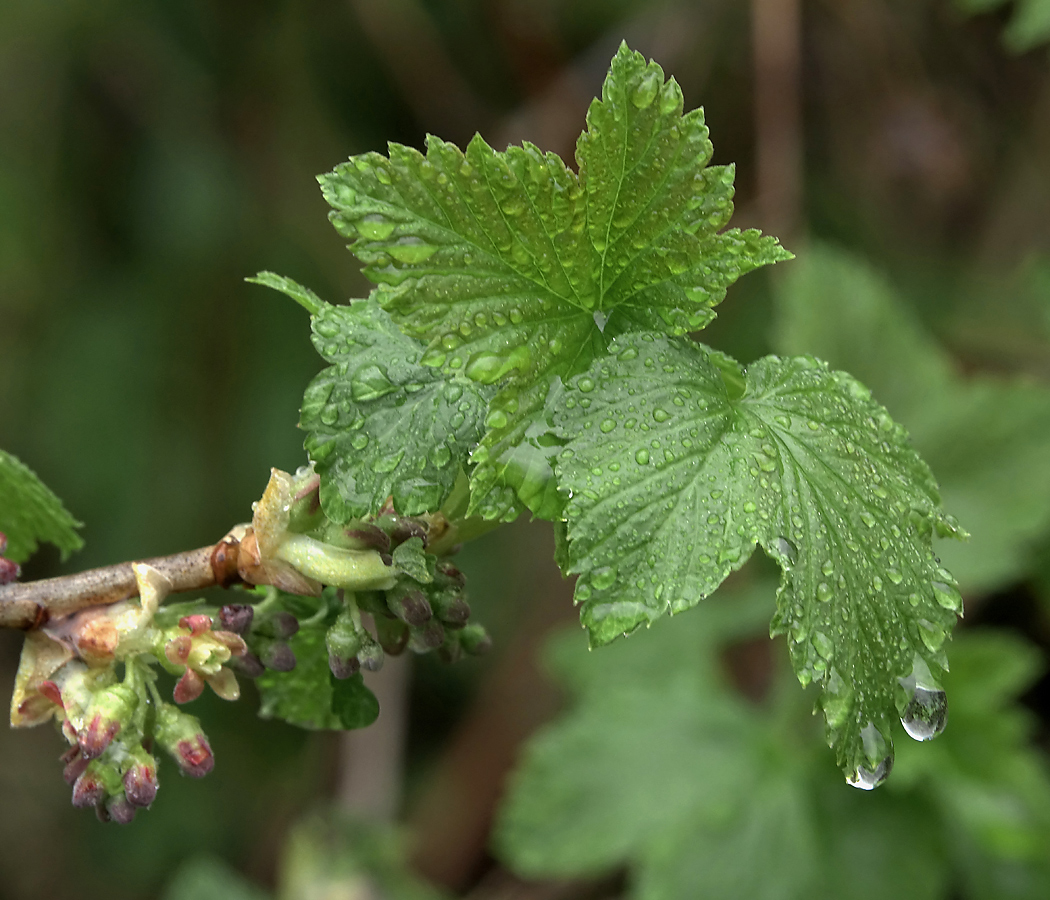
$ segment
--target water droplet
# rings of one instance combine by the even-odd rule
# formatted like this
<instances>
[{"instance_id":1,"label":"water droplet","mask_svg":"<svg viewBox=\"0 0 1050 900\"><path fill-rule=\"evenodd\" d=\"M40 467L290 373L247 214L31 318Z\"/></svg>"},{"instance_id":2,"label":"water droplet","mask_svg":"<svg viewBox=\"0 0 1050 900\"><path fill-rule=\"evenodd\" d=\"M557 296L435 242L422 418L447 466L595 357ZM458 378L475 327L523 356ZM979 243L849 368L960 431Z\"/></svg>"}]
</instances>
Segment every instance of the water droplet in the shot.
<instances>
[{"instance_id":1,"label":"water droplet","mask_svg":"<svg viewBox=\"0 0 1050 900\"><path fill-rule=\"evenodd\" d=\"M875 519L873 515L869 512L865 510L860 513L860 518L863 523L868 527L873 527L875 523Z\"/></svg>"},{"instance_id":2,"label":"water droplet","mask_svg":"<svg viewBox=\"0 0 1050 900\"><path fill-rule=\"evenodd\" d=\"M797 549L793 543L783 536L777 538L775 546L778 553L786 560L789 565L793 565L797 559Z\"/></svg>"},{"instance_id":3,"label":"water droplet","mask_svg":"<svg viewBox=\"0 0 1050 900\"><path fill-rule=\"evenodd\" d=\"M826 660L832 660L834 649L834 645L831 639L822 632L818 631L813 634L812 641L814 647L819 655Z\"/></svg>"},{"instance_id":4,"label":"water droplet","mask_svg":"<svg viewBox=\"0 0 1050 900\"><path fill-rule=\"evenodd\" d=\"M873 587L876 592L881 592L883 588L883 582L879 576L875 576L873 579L872 584Z\"/></svg>"},{"instance_id":5,"label":"water droplet","mask_svg":"<svg viewBox=\"0 0 1050 900\"><path fill-rule=\"evenodd\" d=\"M381 166L376 166L375 173L377 178L383 185L389 185L393 182L391 176L388 170Z\"/></svg>"},{"instance_id":6,"label":"water droplet","mask_svg":"<svg viewBox=\"0 0 1050 900\"><path fill-rule=\"evenodd\" d=\"M903 577L900 571L894 568L887 569L887 576L892 583L899 586L903 581Z\"/></svg>"},{"instance_id":7,"label":"water droplet","mask_svg":"<svg viewBox=\"0 0 1050 900\"><path fill-rule=\"evenodd\" d=\"M384 240L390 236L396 227L394 223L379 214L371 214L359 219L355 224L358 231L363 237L373 240Z\"/></svg>"},{"instance_id":8,"label":"water droplet","mask_svg":"<svg viewBox=\"0 0 1050 900\"><path fill-rule=\"evenodd\" d=\"M592 596L592 590L590 586L583 582L577 582L574 599L577 603L586 601Z\"/></svg>"},{"instance_id":9,"label":"water droplet","mask_svg":"<svg viewBox=\"0 0 1050 900\"><path fill-rule=\"evenodd\" d=\"M670 417L669 413L665 410L659 407L653 410L653 418L659 423L667 421Z\"/></svg>"},{"instance_id":10,"label":"water droplet","mask_svg":"<svg viewBox=\"0 0 1050 900\"><path fill-rule=\"evenodd\" d=\"M365 449L369 442L369 438L365 433L357 432L351 439L351 445L354 449L359 451Z\"/></svg>"},{"instance_id":11,"label":"water droplet","mask_svg":"<svg viewBox=\"0 0 1050 900\"><path fill-rule=\"evenodd\" d=\"M440 445L430 452L430 459L433 465L438 468L443 468L447 466L451 460L451 452L446 445Z\"/></svg>"},{"instance_id":12,"label":"water droplet","mask_svg":"<svg viewBox=\"0 0 1050 900\"><path fill-rule=\"evenodd\" d=\"M834 568L833 564L830 560L826 560L822 565L821 570L824 575L828 577L832 576L834 573Z\"/></svg>"},{"instance_id":13,"label":"water droplet","mask_svg":"<svg viewBox=\"0 0 1050 900\"><path fill-rule=\"evenodd\" d=\"M616 580L616 568L607 566L595 569L591 576L591 582L594 588L598 590L604 590L612 586Z\"/></svg>"},{"instance_id":14,"label":"water droplet","mask_svg":"<svg viewBox=\"0 0 1050 900\"><path fill-rule=\"evenodd\" d=\"M683 104L681 90L676 81L672 78L661 88L659 107L661 113L665 115L669 115L674 113L680 109Z\"/></svg>"},{"instance_id":15,"label":"water droplet","mask_svg":"<svg viewBox=\"0 0 1050 900\"><path fill-rule=\"evenodd\" d=\"M944 730L947 720L947 701L945 692L933 676L928 665L917 653L914 658L913 669L908 677L900 680L901 685L909 693L910 698L901 717L902 725L909 736L918 741L926 741L935 738Z\"/></svg>"},{"instance_id":16,"label":"water droplet","mask_svg":"<svg viewBox=\"0 0 1050 900\"><path fill-rule=\"evenodd\" d=\"M892 769L894 759L892 745L871 721L860 730L864 756L868 759L869 766L860 765L846 783L863 790L871 790L882 784L888 777Z\"/></svg>"},{"instance_id":17,"label":"water droplet","mask_svg":"<svg viewBox=\"0 0 1050 900\"><path fill-rule=\"evenodd\" d=\"M607 315L601 310L595 310L593 314L593 319L600 332L604 333L605 327L607 323L608 319Z\"/></svg>"},{"instance_id":18,"label":"water droplet","mask_svg":"<svg viewBox=\"0 0 1050 900\"><path fill-rule=\"evenodd\" d=\"M616 422L611 418L607 418L602 421L599 426L600 430L604 433L608 433L612 431L616 426Z\"/></svg>"},{"instance_id":19,"label":"water droplet","mask_svg":"<svg viewBox=\"0 0 1050 900\"><path fill-rule=\"evenodd\" d=\"M636 462L640 465L648 465L650 457L648 450L643 448L636 452L635 457Z\"/></svg>"},{"instance_id":20,"label":"water droplet","mask_svg":"<svg viewBox=\"0 0 1050 900\"><path fill-rule=\"evenodd\" d=\"M650 106L653 102L661 86L661 79L655 70L649 70L631 93L632 104L641 109Z\"/></svg>"},{"instance_id":21,"label":"water droplet","mask_svg":"<svg viewBox=\"0 0 1050 900\"><path fill-rule=\"evenodd\" d=\"M351 378L351 395L356 402L365 402L380 398L396 390L396 386L392 384L386 371L383 367L377 364L368 364L359 368Z\"/></svg>"},{"instance_id":22,"label":"water droplet","mask_svg":"<svg viewBox=\"0 0 1050 900\"><path fill-rule=\"evenodd\" d=\"M404 455L405 450L399 450L397 453L388 455L377 459L373 464L373 470L377 473L389 473L396 469Z\"/></svg>"},{"instance_id":23,"label":"water droplet","mask_svg":"<svg viewBox=\"0 0 1050 900\"><path fill-rule=\"evenodd\" d=\"M595 385L593 380L589 376L585 376L578 379L577 386L581 392L586 393L593 391Z\"/></svg>"},{"instance_id":24,"label":"water droplet","mask_svg":"<svg viewBox=\"0 0 1050 900\"><path fill-rule=\"evenodd\" d=\"M486 384L491 384L499 380L503 369L504 361L499 355L491 351L479 351L471 356L464 371L467 376L475 381Z\"/></svg>"},{"instance_id":25,"label":"water droplet","mask_svg":"<svg viewBox=\"0 0 1050 900\"><path fill-rule=\"evenodd\" d=\"M495 409L490 412L485 421L485 425L489 428L494 429L501 429L507 426L508 418L504 411L499 409Z\"/></svg>"},{"instance_id":26,"label":"water droplet","mask_svg":"<svg viewBox=\"0 0 1050 900\"><path fill-rule=\"evenodd\" d=\"M963 603L961 593L954 585L935 580L932 584L935 591L934 595L939 605L944 608L956 612L961 612Z\"/></svg>"},{"instance_id":27,"label":"water droplet","mask_svg":"<svg viewBox=\"0 0 1050 900\"><path fill-rule=\"evenodd\" d=\"M833 590L826 582L822 582L817 586L816 594L819 601L824 602L829 602L833 595Z\"/></svg>"},{"instance_id":28,"label":"water droplet","mask_svg":"<svg viewBox=\"0 0 1050 900\"><path fill-rule=\"evenodd\" d=\"M943 644L946 636L945 630L938 624L925 619L920 619L918 622L920 636L923 642L931 652L937 652Z\"/></svg>"},{"instance_id":29,"label":"water droplet","mask_svg":"<svg viewBox=\"0 0 1050 900\"><path fill-rule=\"evenodd\" d=\"M418 237L406 236L387 246L387 252L395 259L405 264L412 265L422 263L436 252L437 247L423 241Z\"/></svg>"}]
</instances>

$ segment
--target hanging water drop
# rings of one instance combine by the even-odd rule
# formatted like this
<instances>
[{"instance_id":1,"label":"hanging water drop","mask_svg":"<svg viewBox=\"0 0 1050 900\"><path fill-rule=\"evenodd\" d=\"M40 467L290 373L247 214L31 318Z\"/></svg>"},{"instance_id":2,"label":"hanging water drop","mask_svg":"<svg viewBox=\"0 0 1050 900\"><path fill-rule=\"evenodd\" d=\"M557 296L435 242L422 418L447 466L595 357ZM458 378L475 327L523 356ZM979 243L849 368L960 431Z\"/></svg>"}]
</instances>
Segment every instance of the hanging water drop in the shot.
<instances>
[{"instance_id":1,"label":"hanging water drop","mask_svg":"<svg viewBox=\"0 0 1050 900\"><path fill-rule=\"evenodd\" d=\"M900 680L901 685L911 695L901 717L901 723L908 735L919 742L933 739L943 732L947 722L947 700L945 692L933 676L928 666L921 656L915 654L912 671L908 677Z\"/></svg>"}]
</instances>

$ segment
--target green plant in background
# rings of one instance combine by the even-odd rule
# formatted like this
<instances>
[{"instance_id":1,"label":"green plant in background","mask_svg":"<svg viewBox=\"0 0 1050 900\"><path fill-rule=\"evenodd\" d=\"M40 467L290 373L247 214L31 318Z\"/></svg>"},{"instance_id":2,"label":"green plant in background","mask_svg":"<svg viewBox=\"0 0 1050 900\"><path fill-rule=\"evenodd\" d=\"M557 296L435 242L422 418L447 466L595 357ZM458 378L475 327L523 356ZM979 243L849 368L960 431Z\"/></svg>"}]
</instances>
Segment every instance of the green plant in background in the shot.
<instances>
[{"instance_id":1,"label":"green plant in background","mask_svg":"<svg viewBox=\"0 0 1050 900\"><path fill-rule=\"evenodd\" d=\"M173 700L188 703L208 685L228 700L239 694L234 670L259 679L263 712L308 727L361 727L377 714L358 669L379 667L385 653L435 651L448 660L486 648L487 635L469 620L462 574L445 559L462 542L528 511L555 524L558 562L576 581L576 598L594 646L699 604L760 547L782 570L771 632L786 635L797 680L816 687L828 742L850 784L870 790L885 781L894 762L892 729L898 718L918 741L939 735L947 716L945 643L963 606L957 582L934 554L932 539L964 534L942 508L933 476L900 427L858 381L811 356L767 357L747 366L687 337L710 322L729 285L750 270L791 257L773 238L730 228L734 168L708 165L713 152L701 110L684 113L679 85L623 45L577 145L578 173L529 144L498 153L477 136L464 151L430 137L425 155L403 146L355 157L320 179L334 223L377 286L369 298L335 307L286 278L263 272L257 280L288 294L310 312L315 346L330 365L306 390L301 419L312 464L293 475L275 471L249 525L178 563L151 561L123 571L122 595L103 594L99 579L0 588L7 624L30 626L11 714L17 725L56 719L72 745L66 765L76 802L124 822L156 792L154 744L171 751L187 774L202 775L212 764L211 749L195 720L162 699L153 681L157 664L178 677ZM257 586L242 602L214 609L196 603L159 606L171 592L237 582ZM737 721L733 704L696 713L700 722Z\"/></svg>"},{"instance_id":2,"label":"green plant in background","mask_svg":"<svg viewBox=\"0 0 1050 900\"><path fill-rule=\"evenodd\" d=\"M1019 53L1031 50L1044 43L1050 38L1050 4L1045 0L1018 0L1013 6L1012 14L1003 36L1004 42L1011 51ZM990 12L1008 5L1008 0L957 0L958 7L970 15Z\"/></svg>"}]
</instances>

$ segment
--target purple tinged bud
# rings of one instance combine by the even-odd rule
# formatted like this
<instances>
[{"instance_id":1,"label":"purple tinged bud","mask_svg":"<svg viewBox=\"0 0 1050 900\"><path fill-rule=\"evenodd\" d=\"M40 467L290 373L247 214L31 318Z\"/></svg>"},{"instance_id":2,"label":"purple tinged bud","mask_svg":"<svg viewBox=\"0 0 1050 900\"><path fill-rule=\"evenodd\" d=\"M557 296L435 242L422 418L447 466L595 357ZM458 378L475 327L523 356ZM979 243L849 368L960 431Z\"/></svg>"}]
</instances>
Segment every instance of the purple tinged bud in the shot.
<instances>
[{"instance_id":1,"label":"purple tinged bud","mask_svg":"<svg viewBox=\"0 0 1050 900\"><path fill-rule=\"evenodd\" d=\"M232 658L227 664L247 677L254 679L262 675L265 671L265 667L259 657L254 653L249 651L241 656Z\"/></svg>"},{"instance_id":2,"label":"purple tinged bud","mask_svg":"<svg viewBox=\"0 0 1050 900\"><path fill-rule=\"evenodd\" d=\"M222 607L219 612L220 629L242 635L247 634L251 629L254 616L254 607L248 604L229 604Z\"/></svg>"},{"instance_id":3,"label":"purple tinged bud","mask_svg":"<svg viewBox=\"0 0 1050 900\"><path fill-rule=\"evenodd\" d=\"M132 750L130 754L130 762L124 772L122 780L125 795L128 802L135 806L146 807L150 806L155 798L158 788L156 762L150 754L146 752L144 748L139 747Z\"/></svg>"},{"instance_id":4,"label":"purple tinged bud","mask_svg":"<svg viewBox=\"0 0 1050 900\"><path fill-rule=\"evenodd\" d=\"M62 760L65 764L63 772L63 777L67 784L72 785L78 780L88 766L90 761L82 755L79 747L71 748L73 752L63 755Z\"/></svg>"},{"instance_id":5,"label":"purple tinged bud","mask_svg":"<svg viewBox=\"0 0 1050 900\"><path fill-rule=\"evenodd\" d=\"M391 546L391 539L383 530L372 524L365 524L357 527L346 529L344 533L348 539L359 545L361 549L372 549L384 553L389 553Z\"/></svg>"},{"instance_id":6,"label":"purple tinged bud","mask_svg":"<svg viewBox=\"0 0 1050 900\"><path fill-rule=\"evenodd\" d=\"M436 564L436 572L452 586L461 591L466 585L466 578L462 572L453 563L446 561L442 561Z\"/></svg>"},{"instance_id":7,"label":"purple tinged bud","mask_svg":"<svg viewBox=\"0 0 1050 900\"><path fill-rule=\"evenodd\" d=\"M362 668L372 671L377 671L382 667L384 660L384 652L381 646L368 636L367 640L363 641L362 648L359 652L357 658Z\"/></svg>"},{"instance_id":8,"label":"purple tinged bud","mask_svg":"<svg viewBox=\"0 0 1050 900\"><path fill-rule=\"evenodd\" d=\"M387 600L390 610L400 619L410 626L422 626L432 618L433 613L429 602L421 590L412 590L399 595L389 594Z\"/></svg>"},{"instance_id":9,"label":"purple tinged bud","mask_svg":"<svg viewBox=\"0 0 1050 900\"><path fill-rule=\"evenodd\" d=\"M299 630L300 625L296 617L290 613L285 611L281 611L274 614L270 620L270 624L274 636L280 639L286 639L295 635Z\"/></svg>"},{"instance_id":10,"label":"purple tinged bud","mask_svg":"<svg viewBox=\"0 0 1050 900\"><path fill-rule=\"evenodd\" d=\"M428 532L427 526L419 520L408 518L398 518L391 527L390 538L393 545L397 546L413 537L420 537L426 547Z\"/></svg>"},{"instance_id":11,"label":"purple tinged bud","mask_svg":"<svg viewBox=\"0 0 1050 900\"><path fill-rule=\"evenodd\" d=\"M341 658L329 652L329 668L335 678L342 680L349 678L358 673L361 667L360 663L356 656L345 658Z\"/></svg>"},{"instance_id":12,"label":"purple tinged bud","mask_svg":"<svg viewBox=\"0 0 1050 900\"><path fill-rule=\"evenodd\" d=\"M174 758L184 775L197 778L202 777L214 768L214 756L206 737L201 730L199 720L192 716L182 712L170 704L163 704L158 707L154 735L157 743Z\"/></svg>"},{"instance_id":13,"label":"purple tinged bud","mask_svg":"<svg viewBox=\"0 0 1050 900\"><path fill-rule=\"evenodd\" d=\"M0 557L0 585L4 585L12 583L16 581L20 574L20 567L11 560Z\"/></svg>"},{"instance_id":14,"label":"purple tinged bud","mask_svg":"<svg viewBox=\"0 0 1050 900\"><path fill-rule=\"evenodd\" d=\"M457 628L466 625L469 620L471 613L470 607L466 600L460 595L454 595L437 610L439 618L449 627Z\"/></svg>"},{"instance_id":15,"label":"purple tinged bud","mask_svg":"<svg viewBox=\"0 0 1050 900\"><path fill-rule=\"evenodd\" d=\"M7 538L5 533L0 532L0 555L6 552L7 544Z\"/></svg>"},{"instance_id":16,"label":"purple tinged bud","mask_svg":"<svg viewBox=\"0 0 1050 900\"><path fill-rule=\"evenodd\" d=\"M100 804L104 800L108 793L101 768L97 762L88 765L75 781L72 794L72 805L78 808L86 808Z\"/></svg>"},{"instance_id":17,"label":"purple tinged bud","mask_svg":"<svg viewBox=\"0 0 1050 900\"><path fill-rule=\"evenodd\" d=\"M130 824L134 819L137 811L136 806L131 803L128 798L121 794L118 794L107 801L105 805L105 810L111 820L122 825Z\"/></svg>"},{"instance_id":18,"label":"purple tinged bud","mask_svg":"<svg viewBox=\"0 0 1050 900\"><path fill-rule=\"evenodd\" d=\"M421 628L412 630L409 642L409 648L418 653L423 653L441 646L445 639L445 629L438 620L432 620Z\"/></svg>"},{"instance_id":19,"label":"purple tinged bud","mask_svg":"<svg viewBox=\"0 0 1050 900\"><path fill-rule=\"evenodd\" d=\"M288 644L281 641L274 641L261 649L259 655L261 661L266 668L279 672L288 672L294 670L296 666L296 659L294 653Z\"/></svg>"},{"instance_id":20,"label":"purple tinged bud","mask_svg":"<svg viewBox=\"0 0 1050 900\"><path fill-rule=\"evenodd\" d=\"M86 726L78 733L78 742L83 756L89 760L100 756L116 735L130 720L138 704L138 696L132 688L123 684L119 684L97 691L85 713Z\"/></svg>"}]
</instances>

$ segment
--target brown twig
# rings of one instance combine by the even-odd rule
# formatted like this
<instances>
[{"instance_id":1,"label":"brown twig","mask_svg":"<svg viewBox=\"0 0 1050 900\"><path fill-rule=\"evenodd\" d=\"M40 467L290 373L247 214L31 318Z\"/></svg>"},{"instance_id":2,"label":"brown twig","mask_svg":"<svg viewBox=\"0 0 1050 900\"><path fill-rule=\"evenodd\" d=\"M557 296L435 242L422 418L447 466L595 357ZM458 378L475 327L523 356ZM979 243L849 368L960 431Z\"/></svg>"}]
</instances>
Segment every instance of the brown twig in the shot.
<instances>
[{"instance_id":1,"label":"brown twig","mask_svg":"<svg viewBox=\"0 0 1050 900\"><path fill-rule=\"evenodd\" d=\"M26 630L40 627L47 622L89 607L108 605L138 595L139 589L131 561L110 566L44 580L0 586L0 628L21 629ZM156 569L171 582L174 592L193 591L215 586L227 586L237 580L238 540L228 537L218 543L194 550L141 561Z\"/></svg>"}]
</instances>

